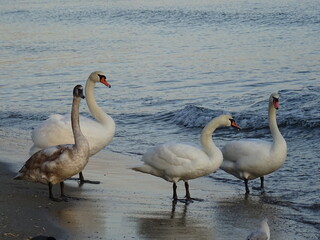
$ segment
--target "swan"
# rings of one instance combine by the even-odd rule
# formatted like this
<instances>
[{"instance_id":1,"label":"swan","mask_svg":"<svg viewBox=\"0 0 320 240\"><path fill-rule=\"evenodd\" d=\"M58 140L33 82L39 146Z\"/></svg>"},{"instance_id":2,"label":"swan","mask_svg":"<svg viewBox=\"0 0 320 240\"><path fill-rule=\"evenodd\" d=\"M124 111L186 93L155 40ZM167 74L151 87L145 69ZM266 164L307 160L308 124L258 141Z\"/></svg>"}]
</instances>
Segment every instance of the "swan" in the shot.
<instances>
[{"instance_id":1,"label":"swan","mask_svg":"<svg viewBox=\"0 0 320 240\"><path fill-rule=\"evenodd\" d=\"M281 167L285 161L287 154L287 145L285 140L279 131L276 120L276 111L279 106L279 93L271 93L269 100L269 108L268 112L269 122L269 127L272 135L273 141L272 143L257 139L249 140L233 141L226 144L222 149L223 156L224 160L220 167L220 168L228 173L233 175L238 178L244 180L245 184L246 193L250 193L248 186L248 180L251 180L260 177L261 183L260 187L263 192L264 190L264 176L273 172Z\"/></svg>"},{"instance_id":2,"label":"swan","mask_svg":"<svg viewBox=\"0 0 320 240\"><path fill-rule=\"evenodd\" d=\"M83 93L83 88L80 84L74 87L72 108L71 115L72 130L74 135L74 140L75 144L66 144L48 147L41 150L35 153L28 159L20 170L18 174L14 179L17 180L24 180L46 184L49 186L49 198L55 201L59 201L60 199L54 198L52 192L52 185L60 183L61 198L65 200L67 198L64 194L64 180L82 171L88 162L89 156L89 144L85 136L82 134L79 123L79 111L80 99L84 98Z\"/></svg>"},{"instance_id":3,"label":"swan","mask_svg":"<svg viewBox=\"0 0 320 240\"><path fill-rule=\"evenodd\" d=\"M153 175L162 178L167 181L173 182L173 200L177 201L178 199L176 191L177 187L176 183L181 180L183 180L185 184L186 195L185 197L187 201L193 200L190 196L188 180L193 179L207 175L218 169L223 159L221 151L214 143L212 139L212 134L218 127L225 126L232 126L239 129L239 127L230 115L220 115L209 122L204 128L201 133L200 142L201 144L201 148L188 144L178 143L167 143L156 146L147 151L142 158L143 165L137 166L132 168L133 170Z\"/></svg>"},{"instance_id":4,"label":"swan","mask_svg":"<svg viewBox=\"0 0 320 240\"><path fill-rule=\"evenodd\" d=\"M264 218L260 224L260 228L252 232L252 233L247 236L246 240L270 240L270 231L268 223L268 219L266 218Z\"/></svg>"},{"instance_id":5,"label":"swan","mask_svg":"<svg viewBox=\"0 0 320 240\"><path fill-rule=\"evenodd\" d=\"M89 143L90 149L90 156L94 155L110 143L115 133L115 121L97 105L94 95L94 88L96 83L100 82L110 88L111 86L107 81L105 76L102 71L97 71L91 73L87 80L85 88L86 101L92 115L97 121L80 116L81 128ZM74 141L71 126L70 118L68 114L64 115L54 114L44 121L32 131L32 140L34 144L29 151L30 155L31 155L41 149L51 146L62 144L72 144ZM81 171L79 174L80 184L86 183L100 183L97 181L93 181L85 180Z\"/></svg>"}]
</instances>

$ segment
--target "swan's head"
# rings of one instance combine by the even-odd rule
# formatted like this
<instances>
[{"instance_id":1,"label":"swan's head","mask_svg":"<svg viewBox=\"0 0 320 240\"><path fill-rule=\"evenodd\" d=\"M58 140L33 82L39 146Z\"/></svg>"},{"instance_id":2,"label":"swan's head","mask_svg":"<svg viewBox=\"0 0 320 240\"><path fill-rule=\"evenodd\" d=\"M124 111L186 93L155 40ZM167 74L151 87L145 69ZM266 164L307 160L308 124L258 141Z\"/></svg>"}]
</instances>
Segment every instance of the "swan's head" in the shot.
<instances>
[{"instance_id":1,"label":"swan's head","mask_svg":"<svg viewBox=\"0 0 320 240\"><path fill-rule=\"evenodd\" d=\"M73 96L75 97L79 97L83 99L85 98L85 97L83 93L83 89L82 85L76 85L74 88L73 92Z\"/></svg>"},{"instance_id":2,"label":"swan's head","mask_svg":"<svg viewBox=\"0 0 320 240\"><path fill-rule=\"evenodd\" d=\"M279 94L277 93L273 93L270 95L269 102L269 103L273 105L276 110L278 110L279 106Z\"/></svg>"},{"instance_id":3,"label":"swan's head","mask_svg":"<svg viewBox=\"0 0 320 240\"><path fill-rule=\"evenodd\" d=\"M96 72L92 72L89 77L89 80L95 82L93 83L100 82L106 86L110 88L111 88L111 86L107 81L107 79L103 72L99 71L94 71Z\"/></svg>"},{"instance_id":4,"label":"swan's head","mask_svg":"<svg viewBox=\"0 0 320 240\"><path fill-rule=\"evenodd\" d=\"M218 117L220 122L221 122L221 124L226 126L229 127L233 127L239 129L241 128L236 124L236 123L232 116L228 114L224 114L222 115L221 115Z\"/></svg>"}]
</instances>

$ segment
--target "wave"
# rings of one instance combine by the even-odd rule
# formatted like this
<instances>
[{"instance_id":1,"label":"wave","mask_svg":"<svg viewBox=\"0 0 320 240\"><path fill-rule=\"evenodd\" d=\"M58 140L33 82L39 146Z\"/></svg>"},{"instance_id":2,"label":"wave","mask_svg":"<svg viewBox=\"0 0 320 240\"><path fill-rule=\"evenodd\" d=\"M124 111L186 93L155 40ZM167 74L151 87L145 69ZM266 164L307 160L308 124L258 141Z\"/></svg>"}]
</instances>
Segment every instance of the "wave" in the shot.
<instances>
[{"instance_id":1,"label":"wave","mask_svg":"<svg viewBox=\"0 0 320 240\"><path fill-rule=\"evenodd\" d=\"M279 128L286 128L319 129L320 125L320 87L313 86L297 90L284 90L280 91L280 108L277 113L277 120ZM124 123L131 125L133 127L140 123L143 125L147 122L151 124L161 125L170 125L174 124L186 128L202 128L213 118L224 113L228 113L221 109L212 109L190 104L180 109L173 111L155 113L124 113L113 116L119 124ZM255 104L248 106L244 111L234 112L230 113L236 121L239 126L244 130L268 130L268 121L266 99L259 100ZM23 126L32 128L37 122L42 121L48 118L49 112L30 112L0 111L0 118L1 126ZM160 100L151 100L147 100L148 105L157 105ZM87 117L92 117L88 112L80 113ZM247 100L239 98L239 102Z\"/></svg>"},{"instance_id":2,"label":"wave","mask_svg":"<svg viewBox=\"0 0 320 240\"><path fill-rule=\"evenodd\" d=\"M278 127L288 127L312 129L320 127L320 95L319 97L320 87L309 87L302 90L289 90L280 92L281 98L281 105L277 115ZM162 115L161 118L165 119L177 125L183 126L187 128L202 128L214 117L224 113L224 111L219 109L210 109L193 105L188 105L181 109ZM242 129L251 130L268 129L268 119L266 106L260 102L258 102L245 111L231 113L231 114Z\"/></svg>"},{"instance_id":3,"label":"wave","mask_svg":"<svg viewBox=\"0 0 320 240\"><path fill-rule=\"evenodd\" d=\"M214 117L224 113L222 110L214 110L196 106L192 105L188 105L182 109L170 114L173 117L169 120L177 125L181 125L188 128L202 128ZM266 111L260 113L260 114L255 111L249 111L245 112L239 112L231 114L241 128L249 130L252 129L261 129L268 128L268 123L267 118ZM320 122L319 118L305 118L305 115L294 113L288 113L284 114L281 114L281 116L277 116L277 120L279 127L294 127L313 128L320 127Z\"/></svg>"}]
</instances>

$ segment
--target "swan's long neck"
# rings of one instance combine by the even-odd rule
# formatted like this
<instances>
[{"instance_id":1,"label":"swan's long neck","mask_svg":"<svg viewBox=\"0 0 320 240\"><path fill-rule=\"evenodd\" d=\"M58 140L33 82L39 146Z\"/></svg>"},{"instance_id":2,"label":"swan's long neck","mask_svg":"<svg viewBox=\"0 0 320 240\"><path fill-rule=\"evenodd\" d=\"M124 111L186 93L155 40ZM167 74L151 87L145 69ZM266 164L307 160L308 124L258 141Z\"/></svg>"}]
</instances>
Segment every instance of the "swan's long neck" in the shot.
<instances>
[{"instance_id":1,"label":"swan's long neck","mask_svg":"<svg viewBox=\"0 0 320 240\"><path fill-rule=\"evenodd\" d=\"M209 122L204 128L202 131L200 139L201 144L203 149L210 158L211 159L215 156L222 153L221 152L218 148L217 148L212 139L213 132L217 129L220 125L217 118L215 118Z\"/></svg>"},{"instance_id":2,"label":"swan's long neck","mask_svg":"<svg viewBox=\"0 0 320 240\"><path fill-rule=\"evenodd\" d=\"M273 138L273 142L272 149L274 151L279 148L286 148L286 143L284 139L279 130L276 119L276 110L274 107L272 102L270 102L269 105L269 114L268 112L269 120L269 127Z\"/></svg>"},{"instance_id":3,"label":"swan's long neck","mask_svg":"<svg viewBox=\"0 0 320 240\"><path fill-rule=\"evenodd\" d=\"M82 144L83 139L85 139L85 138L81 131L79 121L79 112L80 98L78 97L73 97L72 109L71 114L71 120L73 135L74 133L75 146L78 147Z\"/></svg>"},{"instance_id":4,"label":"swan's long neck","mask_svg":"<svg viewBox=\"0 0 320 240\"><path fill-rule=\"evenodd\" d=\"M110 124L110 122L114 123L113 119L100 108L96 102L94 95L94 91L95 83L91 81L88 79L86 84L85 91L86 101L89 108L89 110L95 119L100 123L105 126Z\"/></svg>"}]
</instances>

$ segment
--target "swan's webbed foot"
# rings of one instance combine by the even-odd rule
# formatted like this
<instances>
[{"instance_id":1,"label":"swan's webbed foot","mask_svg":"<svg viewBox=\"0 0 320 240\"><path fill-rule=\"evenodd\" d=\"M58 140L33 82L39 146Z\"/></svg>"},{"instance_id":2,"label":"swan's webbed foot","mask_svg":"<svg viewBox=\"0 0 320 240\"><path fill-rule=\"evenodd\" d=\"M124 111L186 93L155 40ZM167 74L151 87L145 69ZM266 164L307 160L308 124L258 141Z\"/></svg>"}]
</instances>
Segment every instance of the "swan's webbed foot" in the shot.
<instances>
[{"instance_id":1,"label":"swan's webbed foot","mask_svg":"<svg viewBox=\"0 0 320 240\"><path fill-rule=\"evenodd\" d=\"M185 200L189 202L195 202L193 201L203 202L204 200L205 199L196 198L186 197Z\"/></svg>"},{"instance_id":2,"label":"swan's webbed foot","mask_svg":"<svg viewBox=\"0 0 320 240\"><path fill-rule=\"evenodd\" d=\"M81 187L84 183L95 184L100 184L100 181L85 180L83 180L79 179L79 184Z\"/></svg>"},{"instance_id":3,"label":"swan's webbed foot","mask_svg":"<svg viewBox=\"0 0 320 240\"><path fill-rule=\"evenodd\" d=\"M53 196L52 189L52 183L50 182L48 183L49 191L49 199L55 202L60 202L64 200L61 198L57 198ZM62 197L63 193L64 186L63 182L60 182L61 195Z\"/></svg>"},{"instance_id":4,"label":"swan's webbed foot","mask_svg":"<svg viewBox=\"0 0 320 240\"><path fill-rule=\"evenodd\" d=\"M66 201L62 198L57 198L52 196L48 198L51 198L49 199L55 202L59 202Z\"/></svg>"},{"instance_id":5,"label":"swan's webbed foot","mask_svg":"<svg viewBox=\"0 0 320 240\"><path fill-rule=\"evenodd\" d=\"M79 175L79 179L80 183L79 181L79 186L81 186L85 183L94 184L100 184L100 181L85 180L82 172L80 172Z\"/></svg>"},{"instance_id":6,"label":"swan's webbed foot","mask_svg":"<svg viewBox=\"0 0 320 240\"><path fill-rule=\"evenodd\" d=\"M100 184L100 181L87 180L85 179L84 178L82 173L79 173L79 178L72 177L67 179L68 180L74 180L79 182L79 186L81 186L85 183L92 184Z\"/></svg>"},{"instance_id":7,"label":"swan's webbed foot","mask_svg":"<svg viewBox=\"0 0 320 240\"><path fill-rule=\"evenodd\" d=\"M185 181L185 187L186 193L185 197L184 202L189 203L196 201L204 201L203 199L197 198L192 198L190 195L189 186L188 181Z\"/></svg>"},{"instance_id":8,"label":"swan's webbed foot","mask_svg":"<svg viewBox=\"0 0 320 240\"><path fill-rule=\"evenodd\" d=\"M80 198L76 197L69 196L62 194L64 195L61 195L62 202L63 201L68 202L70 200L80 200Z\"/></svg>"},{"instance_id":9,"label":"swan's webbed foot","mask_svg":"<svg viewBox=\"0 0 320 240\"><path fill-rule=\"evenodd\" d=\"M202 202L204 201L204 199L196 198L187 197L183 198L177 198L172 200L173 204L177 204L175 203L179 202L187 204L195 202L195 201Z\"/></svg>"}]
</instances>

